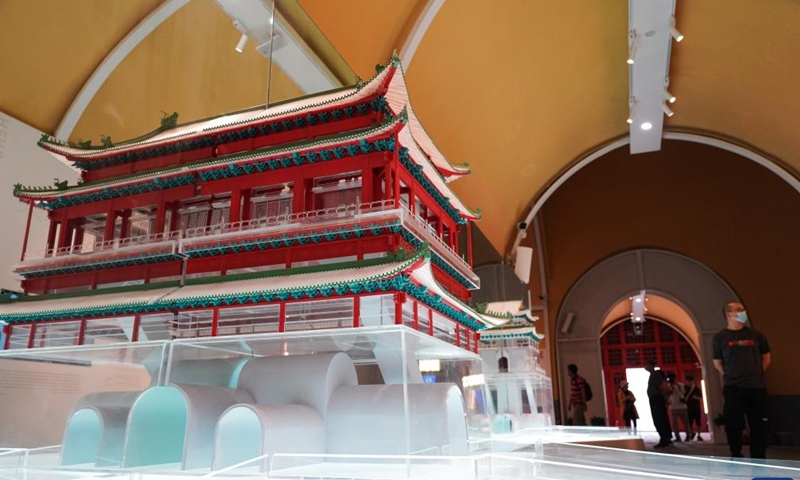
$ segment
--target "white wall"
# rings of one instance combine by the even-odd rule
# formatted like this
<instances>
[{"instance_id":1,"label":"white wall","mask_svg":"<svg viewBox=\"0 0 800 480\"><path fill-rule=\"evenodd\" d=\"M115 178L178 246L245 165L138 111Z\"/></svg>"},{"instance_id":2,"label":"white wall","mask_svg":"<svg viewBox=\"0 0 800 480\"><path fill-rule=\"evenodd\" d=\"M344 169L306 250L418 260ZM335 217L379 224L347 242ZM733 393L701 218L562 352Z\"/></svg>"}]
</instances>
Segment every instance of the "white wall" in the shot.
<instances>
[{"instance_id":1,"label":"white wall","mask_svg":"<svg viewBox=\"0 0 800 480\"><path fill-rule=\"evenodd\" d=\"M47 152L36 145L41 135L39 131L5 114L0 111L0 226L0 287L14 289L19 289L19 277L12 273L13 266L19 261L22 246L28 209L27 204L19 202L12 194L15 182L27 186L53 185L53 179L69 180L70 184L75 184L79 176ZM35 208L28 245L28 253L44 251L48 226L46 212Z\"/></svg>"}]
</instances>

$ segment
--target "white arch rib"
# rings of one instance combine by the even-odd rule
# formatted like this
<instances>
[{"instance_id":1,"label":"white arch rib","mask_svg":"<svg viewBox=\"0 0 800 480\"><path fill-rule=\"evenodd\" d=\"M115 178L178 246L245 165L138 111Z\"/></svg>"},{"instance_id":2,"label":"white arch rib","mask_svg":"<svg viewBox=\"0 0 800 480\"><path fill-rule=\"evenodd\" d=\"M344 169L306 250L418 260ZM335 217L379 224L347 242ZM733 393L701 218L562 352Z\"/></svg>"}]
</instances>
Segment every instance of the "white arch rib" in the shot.
<instances>
[{"instance_id":1,"label":"white arch rib","mask_svg":"<svg viewBox=\"0 0 800 480\"><path fill-rule=\"evenodd\" d=\"M79 94L73 101L53 135L57 138L66 140L72 133L79 120L93 98L110 75L133 50L151 33L162 23L191 0L168 0L155 10L130 31L120 43L110 52L84 85Z\"/></svg>"},{"instance_id":2,"label":"white arch rib","mask_svg":"<svg viewBox=\"0 0 800 480\"><path fill-rule=\"evenodd\" d=\"M400 54L401 62L405 70L407 71L414 56L416 51L435 17L446 0L428 0L424 10L418 18L409 36L401 49Z\"/></svg>"},{"instance_id":3,"label":"white arch rib","mask_svg":"<svg viewBox=\"0 0 800 480\"><path fill-rule=\"evenodd\" d=\"M759 153L728 141L700 134L681 132L664 132L663 139L697 143L715 147L727 151L731 152L756 163L772 172L800 193L800 180L791 173L772 160ZM630 137L624 137L603 146L580 160L554 181L536 201L530 210L524 221L527 225L531 224L535 216L546 202L560 186L582 169L591 163L614 150L630 143ZM514 255L523 238L524 232L519 230L510 254Z\"/></svg>"}]
</instances>

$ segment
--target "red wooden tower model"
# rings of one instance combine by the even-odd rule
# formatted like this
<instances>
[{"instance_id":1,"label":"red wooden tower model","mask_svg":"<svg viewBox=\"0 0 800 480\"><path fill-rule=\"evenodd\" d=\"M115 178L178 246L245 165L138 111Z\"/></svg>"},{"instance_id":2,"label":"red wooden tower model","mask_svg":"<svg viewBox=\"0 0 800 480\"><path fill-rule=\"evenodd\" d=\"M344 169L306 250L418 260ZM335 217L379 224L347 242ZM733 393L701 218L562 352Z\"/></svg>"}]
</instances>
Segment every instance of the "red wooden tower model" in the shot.
<instances>
[{"instance_id":1,"label":"red wooden tower model","mask_svg":"<svg viewBox=\"0 0 800 480\"><path fill-rule=\"evenodd\" d=\"M31 207L46 209L51 222L46 247L40 255L24 254L15 271L22 276L23 295L7 295L0 307L0 320L4 321L5 349L152 340L402 323L473 351L486 318L465 305L479 281L471 268L471 244L461 253L457 235L480 216L466 207L447 185L468 172L468 167L449 164L413 113L398 58L393 58L368 83L178 126L176 113L163 119L157 131L119 145L104 137L102 146L68 145L45 136L39 145L82 169L82 182L72 187L64 182L45 188L15 187L15 195Z\"/></svg>"}]
</instances>

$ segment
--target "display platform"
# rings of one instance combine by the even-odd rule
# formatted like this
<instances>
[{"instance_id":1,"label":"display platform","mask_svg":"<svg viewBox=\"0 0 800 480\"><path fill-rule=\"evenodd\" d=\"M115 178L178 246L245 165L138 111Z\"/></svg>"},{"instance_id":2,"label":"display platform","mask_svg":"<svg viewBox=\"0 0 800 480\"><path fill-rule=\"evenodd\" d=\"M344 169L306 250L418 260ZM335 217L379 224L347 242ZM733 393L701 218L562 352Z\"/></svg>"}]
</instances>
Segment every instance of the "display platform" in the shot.
<instances>
[{"instance_id":1,"label":"display platform","mask_svg":"<svg viewBox=\"0 0 800 480\"><path fill-rule=\"evenodd\" d=\"M513 452L472 454L463 456L350 456L328 455L310 456L283 454L275 454L257 458L217 471L200 470L180 471L178 465L153 468L119 469L58 466L58 448L8 450L0 451L0 478L33 480L56 479L71 480L100 478L115 480L159 480L189 478L237 479L292 479L307 478L330 479L378 479L393 480L412 479L429 480L446 478L456 480L511 479L624 479L639 480L660 478L678 480L713 479L800 478L800 463L770 460L759 463L745 459L734 461L722 458L696 457L561 443L543 443Z\"/></svg>"},{"instance_id":2,"label":"display platform","mask_svg":"<svg viewBox=\"0 0 800 480\"><path fill-rule=\"evenodd\" d=\"M0 371L15 379L16 386L3 392L7 407L0 412L3 427L0 433L0 479L18 479L317 478L385 479L646 478L752 478L756 476L800 476L800 469L785 463L756 464L705 458L691 458L593 446L586 442L624 442L631 438L628 432L612 428L553 427L523 428L504 434L492 433L492 412L488 409L487 384L479 355L400 325L347 329L277 333L140 343L33 349L0 353Z\"/></svg>"}]
</instances>

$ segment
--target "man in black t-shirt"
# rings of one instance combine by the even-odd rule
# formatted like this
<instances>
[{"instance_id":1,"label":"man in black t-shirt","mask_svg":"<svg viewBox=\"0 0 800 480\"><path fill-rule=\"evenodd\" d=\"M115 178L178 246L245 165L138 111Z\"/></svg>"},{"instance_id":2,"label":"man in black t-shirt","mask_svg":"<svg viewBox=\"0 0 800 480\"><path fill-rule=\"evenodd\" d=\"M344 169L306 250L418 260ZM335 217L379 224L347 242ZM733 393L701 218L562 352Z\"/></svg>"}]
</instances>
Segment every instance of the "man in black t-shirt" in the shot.
<instances>
[{"instance_id":1,"label":"man in black t-shirt","mask_svg":"<svg viewBox=\"0 0 800 480\"><path fill-rule=\"evenodd\" d=\"M752 458L766 458L767 434L767 392L764 372L770 363L771 359L770 348L764 334L746 326L748 317L743 305L738 302L730 302L723 307L728 326L713 337L713 364L723 378L724 410L725 428L732 457L742 457L742 443L741 439L745 417L749 426L751 442L750 453Z\"/></svg>"}]
</instances>

